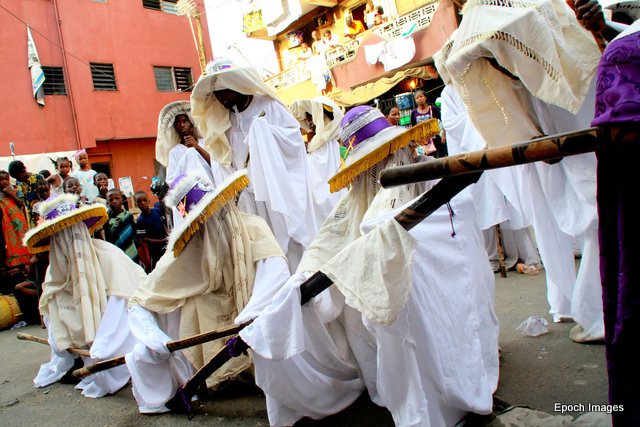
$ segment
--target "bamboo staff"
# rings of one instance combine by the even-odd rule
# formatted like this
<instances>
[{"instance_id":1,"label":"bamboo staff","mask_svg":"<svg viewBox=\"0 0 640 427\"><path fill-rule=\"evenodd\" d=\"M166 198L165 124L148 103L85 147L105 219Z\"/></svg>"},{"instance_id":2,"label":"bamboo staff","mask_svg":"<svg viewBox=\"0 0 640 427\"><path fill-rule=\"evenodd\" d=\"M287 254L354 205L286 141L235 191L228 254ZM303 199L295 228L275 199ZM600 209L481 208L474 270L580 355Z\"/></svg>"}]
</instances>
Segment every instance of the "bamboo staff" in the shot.
<instances>
[{"instance_id":1,"label":"bamboo staff","mask_svg":"<svg viewBox=\"0 0 640 427\"><path fill-rule=\"evenodd\" d=\"M180 340L172 341L167 343L167 347L170 352L180 350L228 336L238 333L242 329L250 324L252 320L238 326L234 325L224 328ZM125 356L121 356L116 358L110 359L88 366L75 370L72 374L73 377L80 379L92 374L125 364Z\"/></svg>"},{"instance_id":2,"label":"bamboo staff","mask_svg":"<svg viewBox=\"0 0 640 427\"><path fill-rule=\"evenodd\" d=\"M449 201L456 195L470 184L477 182L482 172L451 177L442 180L421 196L418 200L398 214L394 218L406 231L410 230L423 220ZM179 388L174 396L166 405L171 411L187 412L190 419L194 414L191 405L191 399L195 394L200 385L212 374L229 360L243 352L250 347L238 335L227 342L226 346L221 349L218 353L187 381L185 385ZM315 296L319 294L333 284L332 280L319 270L308 279L300 285L301 293L301 305L305 304Z\"/></svg>"},{"instance_id":3,"label":"bamboo staff","mask_svg":"<svg viewBox=\"0 0 640 427\"><path fill-rule=\"evenodd\" d=\"M45 339L33 335L22 333L17 333L17 339L22 340L27 340L35 342L49 346L49 342ZM90 353L89 350L84 350L72 348L71 347L66 350L72 354L76 354L78 355L90 357Z\"/></svg>"}]
</instances>

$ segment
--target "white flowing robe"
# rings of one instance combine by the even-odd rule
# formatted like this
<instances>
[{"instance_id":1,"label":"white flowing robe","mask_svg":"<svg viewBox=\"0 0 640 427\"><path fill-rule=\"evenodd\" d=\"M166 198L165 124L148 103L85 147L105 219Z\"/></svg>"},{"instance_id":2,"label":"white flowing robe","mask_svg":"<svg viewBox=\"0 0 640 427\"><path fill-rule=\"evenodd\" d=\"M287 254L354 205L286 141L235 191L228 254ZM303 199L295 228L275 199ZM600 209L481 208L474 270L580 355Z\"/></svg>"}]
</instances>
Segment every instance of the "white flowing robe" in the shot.
<instances>
[{"instance_id":1,"label":"white flowing robe","mask_svg":"<svg viewBox=\"0 0 640 427\"><path fill-rule=\"evenodd\" d=\"M70 347L81 349L89 348L91 357L82 357L86 365L123 355L133 348L135 340L129 329L126 307L128 298L137 288L146 276L141 267L136 264L117 247L101 240L91 239L87 228L82 222L66 228L51 237L50 262L43 285L43 294L40 301L40 308L46 320L52 353L50 362L43 364L33 383L38 387L43 387L60 380L73 365L75 356L65 350ZM127 368L122 366L85 377L76 387L87 397L100 397L117 391L127 383L130 377Z\"/></svg>"},{"instance_id":2,"label":"white flowing robe","mask_svg":"<svg viewBox=\"0 0 640 427\"><path fill-rule=\"evenodd\" d=\"M492 265L497 264L498 252L495 226L499 224L501 228L505 252L505 263L507 268L513 267L520 259L527 264L540 264L540 259L528 227L530 223L519 201L517 190L517 175L514 168L504 168L484 172L478 182L470 187L485 242L485 247ZM464 104L450 84L442 91L442 121L447 133L447 144L450 156L485 149L486 144L469 119Z\"/></svg>"},{"instance_id":3,"label":"white flowing robe","mask_svg":"<svg viewBox=\"0 0 640 427\"><path fill-rule=\"evenodd\" d=\"M434 58L439 72L447 84L452 84L464 102L468 113L476 128L491 148L528 140L543 135L589 128L594 112L594 75L601 54L591 34L581 26L567 4L558 0L532 0L530 5L515 5L474 0L466 2L462 24ZM537 245L546 274L550 309L555 321L571 317L579 324L571 333L571 339L579 342L604 339L604 331L598 263L595 157L594 153L568 157L553 165L540 162L516 167L519 199L527 217L532 221ZM577 277L575 269L574 239L580 244L582 257ZM492 59L519 80L514 80L492 66L487 58Z\"/></svg>"},{"instance_id":4,"label":"white flowing robe","mask_svg":"<svg viewBox=\"0 0 640 427\"><path fill-rule=\"evenodd\" d=\"M389 218L398 211L387 212L392 200L407 202L412 191L408 188L382 191L372 200L374 182L366 173L355 181L350 191L335 207L313 245L314 252L257 319L240 334L253 350L257 384L265 391L270 422L274 425L291 425L304 416L318 419L340 411L350 405L367 388L373 402L390 410L397 425L454 425L469 411L489 414L498 377L498 323L493 310L494 283L469 195L459 195L450 203L451 213L445 205L408 233L417 246L410 264L410 284L404 283L405 303L381 305L383 312L391 306L396 307L395 322L385 326L371 321L360 312L352 301L346 300L338 286L333 286L301 307L299 284L311 275L312 265L328 261L347 260L355 274L365 275L370 266L349 257L352 241L367 248L368 242L355 240L359 234L369 232L372 226ZM368 300L366 295L357 296L368 284L350 291L360 302ZM360 228L359 224L365 216L373 216L374 220ZM342 238L332 239L331 233L339 233ZM397 284L384 282L392 289ZM366 212L370 204L375 212ZM379 215L386 208L387 214Z\"/></svg>"},{"instance_id":5,"label":"white flowing robe","mask_svg":"<svg viewBox=\"0 0 640 427\"><path fill-rule=\"evenodd\" d=\"M229 116L231 127L225 132L231 147L232 162L230 166L220 165L220 172L224 180L235 171L246 168L250 181L249 186L243 190L238 201L239 210L262 217L269 225L288 260L292 273L297 268L305 248L310 244L317 231L309 172L304 143L301 136L299 123L282 105L266 96L255 94L248 108L240 113L234 109Z\"/></svg>"},{"instance_id":6,"label":"white flowing robe","mask_svg":"<svg viewBox=\"0 0 640 427\"><path fill-rule=\"evenodd\" d=\"M165 405L175 394L178 388L184 385L195 372L193 365L182 351L169 352L166 347L167 342L180 339L180 308L170 313L160 314L152 312L138 305L134 305L129 310L130 328L137 341L134 350L126 355L127 366L131 375L133 393L141 413L160 413L169 411ZM258 315L289 277L289 271L285 259L279 256L256 261L256 275L252 297L243 311L243 317L238 323L243 323Z\"/></svg>"},{"instance_id":7,"label":"white flowing robe","mask_svg":"<svg viewBox=\"0 0 640 427\"><path fill-rule=\"evenodd\" d=\"M167 412L165 404L175 393L178 386L184 385L195 369L199 369L225 346L225 338L218 339L171 354L165 345L169 341L186 338L232 325L239 312L252 312L254 317L269 301L290 275L287 263L283 253L264 219L241 212L230 202L203 222L176 258L172 248L175 235L170 236L168 250L130 301L130 327L138 341L133 352L127 354L126 361L132 376L134 395L142 413ZM249 368L252 362L250 357L240 356L229 361L207 379L207 386L214 387ZM185 218L196 221L201 213L197 210ZM173 230L179 237L189 223ZM262 303L252 303L253 294Z\"/></svg>"},{"instance_id":8,"label":"white flowing robe","mask_svg":"<svg viewBox=\"0 0 640 427\"><path fill-rule=\"evenodd\" d=\"M315 217L319 228L320 228L338 201L346 193L346 189L331 194L328 182L330 178L340 171L341 165L339 144L335 138L329 141L323 146L307 154L307 157L312 187Z\"/></svg>"}]
</instances>

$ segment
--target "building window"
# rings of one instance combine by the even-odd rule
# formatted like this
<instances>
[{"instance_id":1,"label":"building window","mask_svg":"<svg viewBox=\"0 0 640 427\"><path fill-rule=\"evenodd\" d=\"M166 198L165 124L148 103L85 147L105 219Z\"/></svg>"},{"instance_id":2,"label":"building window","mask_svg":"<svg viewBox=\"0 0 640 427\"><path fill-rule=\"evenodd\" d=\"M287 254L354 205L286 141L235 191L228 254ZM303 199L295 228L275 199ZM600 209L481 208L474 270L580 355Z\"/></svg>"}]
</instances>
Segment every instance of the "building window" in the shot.
<instances>
[{"instance_id":1,"label":"building window","mask_svg":"<svg viewBox=\"0 0 640 427\"><path fill-rule=\"evenodd\" d=\"M191 91L193 84L193 78L191 68L167 67L153 67L156 82L157 90L166 92L179 91L187 92Z\"/></svg>"},{"instance_id":2,"label":"building window","mask_svg":"<svg viewBox=\"0 0 640 427\"><path fill-rule=\"evenodd\" d=\"M64 76L63 67L58 67L42 66L43 71L45 79L43 85L44 95L67 95Z\"/></svg>"},{"instance_id":3,"label":"building window","mask_svg":"<svg viewBox=\"0 0 640 427\"><path fill-rule=\"evenodd\" d=\"M90 63L92 77L94 88L94 90L103 91L117 91L117 88L113 64L97 63Z\"/></svg>"},{"instance_id":4,"label":"building window","mask_svg":"<svg viewBox=\"0 0 640 427\"><path fill-rule=\"evenodd\" d=\"M177 14L177 10L176 6L177 0L142 0L143 8L160 11L164 11L164 12L173 14Z\"/></svg>"}]
</instances>

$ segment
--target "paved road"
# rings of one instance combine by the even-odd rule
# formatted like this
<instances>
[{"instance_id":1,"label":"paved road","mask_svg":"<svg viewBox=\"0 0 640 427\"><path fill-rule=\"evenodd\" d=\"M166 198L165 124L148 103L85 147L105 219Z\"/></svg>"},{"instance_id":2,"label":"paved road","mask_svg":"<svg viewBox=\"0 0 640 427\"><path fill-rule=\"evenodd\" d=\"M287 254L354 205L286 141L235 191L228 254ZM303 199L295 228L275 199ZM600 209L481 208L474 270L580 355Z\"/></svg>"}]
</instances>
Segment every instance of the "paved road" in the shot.
<instances>
[{"instance_id":1,"label":"paved road","mask_svg":"<svg viewBox=\"0 0 640 427\"><path fill-rule=\"evenodd\" d=\"M522 405L555 415L560 415L554 410L556 404L607 404L607 385L604 346L596 344L588 345L572 343L569 338L569 331L574 323L553 324L548 312L544 274L529 276L509 272L507 279L496 275L496 311L501 324L500 343L502 351L500 381L496 396L512 405ZM203 400L203 412L190 421L183 415L170 414L149 416L139 414L129 385L114 395L98 399L85 398L70 384L57 384L41 389L34 388L32 382L40 364L49 360L49 351L45 345L15 339L18 331L43 337L47 335L41 327L28 327L18 330L0 331L0 425L5 426L172 426L205 424L216 426L268 426L264 397L257 391L241 390L226 397L215 396ZM300 426L393 426L390 415L385 409L376 407L365 396L341 413L319 422L302 420ZM530 316L536 314L544 317L550 322L550 333L535 338L524 336L515 331L516 327ZM582 412L569 412L568 415L577 416Z\"/></svg>"}]
</instances>

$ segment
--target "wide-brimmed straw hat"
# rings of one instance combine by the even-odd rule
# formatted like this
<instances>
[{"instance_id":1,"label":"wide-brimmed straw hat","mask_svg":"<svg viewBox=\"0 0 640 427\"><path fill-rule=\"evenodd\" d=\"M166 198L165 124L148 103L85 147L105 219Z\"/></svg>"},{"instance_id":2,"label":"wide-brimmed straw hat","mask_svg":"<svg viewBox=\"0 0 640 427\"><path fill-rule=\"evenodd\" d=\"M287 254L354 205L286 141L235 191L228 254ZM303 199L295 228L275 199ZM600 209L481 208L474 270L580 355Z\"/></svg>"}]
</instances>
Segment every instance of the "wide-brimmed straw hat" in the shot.
<instances>
[{"instance_id":1,"label":"wide-brimmed straw hat","mask_svg":"<svg viewBox=\"0 0 640 427\"><path fill-rule=\"evenodd\" d=\"M349 186L357 176L399 149L408 146L411 142L424 143L439 133L439 127L436 119L427 120L409 130L399 126L393 126L380 110L367 106L360 106L352 109L344 115L341 125L340 137L342 144L347 147L350 154L345 161L345 167L328 181L331 192L336 192Z\"/></svg>"},{"instance_id":2,"label":"wide-brimmed straw hat","mask_svg":"<svg viewBox=\"0 0 640 427\"><path fill-rule=\"evenodd\" d=\"M75 195L67 194L53 195L46 200L38 204L37 209L38 213L43 221L37 226L26 233L23 241L25 246L27 246L30 253L38 253L48 251L50 247L50 238L55 234L72 225L82 222L86 225L90 233L92 233L104 225L108 220L108 215L106 206L99 204L85 205L79 208L76 207L79 197Z\"/></svg>"},{"instance_id":3,"label":"wide-brimmed straw hat","mask_svg":"<svg viewBox=\"0 0 640 427\"><path fill-rule=\"evenodd\" d=\"M168 249L173 251L174 257L178 256L194 234L199 230L201 224L208 220L214 213L218 211L227 203L234 199L237 194L248 185L249 181L246 170L239 170L220 184L217 188L202 179L196 174L184 174L177 177L172 184L171 189L165 199L165 204L170 207L178 209L183 217L183 221L169 235Z\"/></svg>"}]
</instances>

